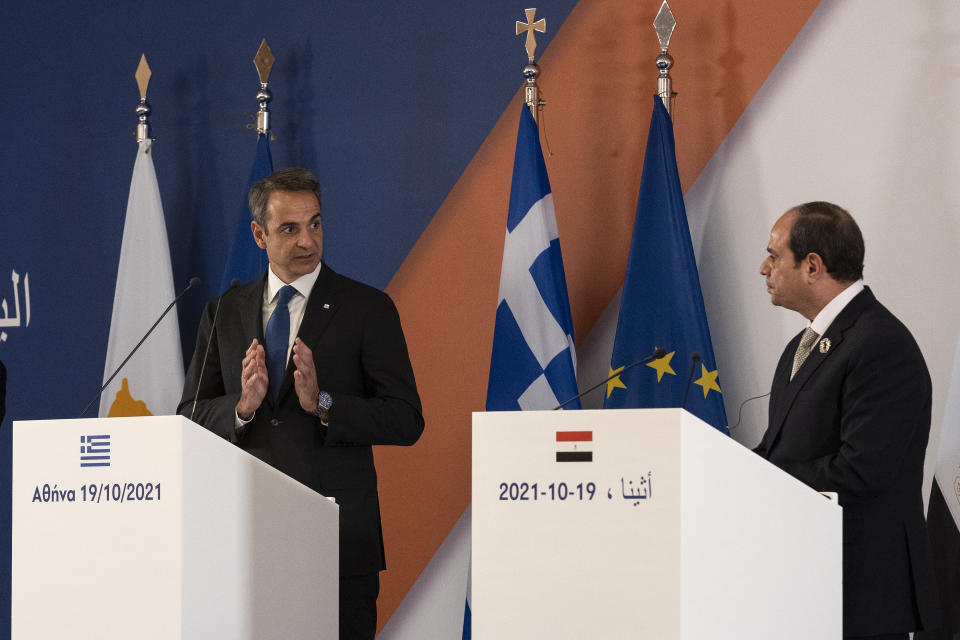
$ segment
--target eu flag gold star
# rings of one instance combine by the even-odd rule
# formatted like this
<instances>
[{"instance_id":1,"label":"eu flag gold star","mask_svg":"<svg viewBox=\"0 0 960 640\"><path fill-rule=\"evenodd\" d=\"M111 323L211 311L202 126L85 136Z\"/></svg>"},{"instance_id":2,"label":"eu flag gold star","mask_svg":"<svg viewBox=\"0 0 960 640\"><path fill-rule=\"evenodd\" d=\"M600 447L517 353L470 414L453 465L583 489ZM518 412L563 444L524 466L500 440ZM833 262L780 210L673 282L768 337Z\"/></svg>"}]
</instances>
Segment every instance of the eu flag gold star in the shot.
<instances>
[{"instance_id":1,"label":"eu flag gold star","mask_svg":"<svg viewBox=\"0 0 960 640\"><path fill-rule=\"evenodd\" d=\"M706 399L709 391L713 390L719 393L723 393L717 383L718 370L708 371L705 365L701 362L702 372L701 377L695 381L695 384L700 385L703 389L704 398Z\"/></svg>"},{"instance_id":2,"label":"eu flag gold star","mask_svg":"<svg viewBox=\"0 0 960 640\"><path fill-rule=\"evenodd\" d=\"M624 365L614 370L615 369L610 368L608 376L616 376L607 381L607 390L606 397L609 398L614 388L622 388L626 389L626 385L621 380L618 374L624 369Z\"/></svg>"},{"instance_id":3,"label":"eu flag gold star","mask_svg":"<svg viewBox=\"0 0 960 640\"><path fill-rule=\"evenodd\" d=\"M658 383L661 381L662 377L666 372L672 375L676 375L670 364L672 358L675 354L675 350L660 358L656 359L646 365L657 371L657 377Z\"/></svg>"}]
</instances>

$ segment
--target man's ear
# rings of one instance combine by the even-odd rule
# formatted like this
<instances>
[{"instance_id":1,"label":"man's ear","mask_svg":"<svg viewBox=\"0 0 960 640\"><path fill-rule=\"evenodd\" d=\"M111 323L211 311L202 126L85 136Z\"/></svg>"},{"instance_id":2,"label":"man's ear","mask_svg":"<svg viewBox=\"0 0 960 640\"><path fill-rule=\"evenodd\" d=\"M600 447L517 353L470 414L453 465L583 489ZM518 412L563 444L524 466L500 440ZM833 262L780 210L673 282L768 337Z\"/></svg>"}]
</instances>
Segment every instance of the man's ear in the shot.
<instances>
[{"instance_id":1,"label":"man's ear","mask_svg":"<svg viewBox=\"0 0 960 640\"><path fill-rule=\"evenodd\" d=\"M802 267L808 280L813 281L817 280L827 275L827 268L819 254L812 252L806 256L803 262Z\"/></svg>"},{"instance_id":2,"label":"man's ear","mask_svg":"<svg viewBox=\"0 0 960 640\"><path fill-rule=\"evenodd\" d=\"M255 221L251 221L251 231L256 244L262 249L266 249L266 243L265 239L266 231L260 224Z\"/></svg>"}]
</instances>

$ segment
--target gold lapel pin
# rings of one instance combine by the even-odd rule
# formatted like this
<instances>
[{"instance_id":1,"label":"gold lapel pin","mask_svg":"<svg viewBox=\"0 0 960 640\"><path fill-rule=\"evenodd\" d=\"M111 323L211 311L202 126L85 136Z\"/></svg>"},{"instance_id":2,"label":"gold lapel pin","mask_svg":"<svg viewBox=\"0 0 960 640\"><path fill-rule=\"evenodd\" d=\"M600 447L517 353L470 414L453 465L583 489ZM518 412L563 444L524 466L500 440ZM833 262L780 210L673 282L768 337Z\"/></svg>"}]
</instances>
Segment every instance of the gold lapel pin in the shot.
<instances>
[{"instance_id":1,"label":"gold lapel pin","mask_svg":"<svg viewBox=\"0 0 960 640\"><path fill-rule=\"evenodd\" d=\"M823 354L827 354L831 348L832 344L829 338L823 338L819 344L819 351Z\"/></svg>"}]
</instances>

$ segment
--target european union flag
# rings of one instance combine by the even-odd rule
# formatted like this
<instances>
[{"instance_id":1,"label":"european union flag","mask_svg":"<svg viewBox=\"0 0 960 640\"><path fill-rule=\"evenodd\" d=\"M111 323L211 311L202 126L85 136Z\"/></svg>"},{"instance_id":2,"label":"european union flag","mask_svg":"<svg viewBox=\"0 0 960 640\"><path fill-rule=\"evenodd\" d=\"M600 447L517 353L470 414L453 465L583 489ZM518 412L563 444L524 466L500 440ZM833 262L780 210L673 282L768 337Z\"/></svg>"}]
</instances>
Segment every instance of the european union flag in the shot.
<instances>
[{"instance_id":1,"label":"european union flag","mask_svg":"<svg viewBox=\"0 0 960 640\"><path fill-rule=\"evenodd\" d=\"M486 405L487 410L525 410L550 409L577 394L573 328L551 191L541 148L537 126L528 108L524 104L519 126L505 240ZM579 399L567 407L580 408Z\"/></svg>"},{"instance_id":2,"label":"european union flag","mask_svg":"<svg viewBox=\"0 0 960 640\"><path fill-rule=\"evenodd\" d=\"M605 408L649 408L682 407L725 433L727 424L718 372L711 341L697 268L688 226L676 162L672 122L660 98L654 95L654 105L646 151L628 264L610 369L610 374L653 353L656 348L664 348L666 355L648 364L632 368L608 382ZM694 354L699 354L700 360L694 362Z\"/></svg>"},{"instance_id":3,"label":"european union flag","mask_svg":"<svg viewBox=\"0 0 960 640\"><path fill-rule=\"evenodd\" d=\"M254 279L265 272L267 265L267 258L264 251L255 244L250 228L251 218L247 202L247 194L245 191L239 223L235 228L226 264L221 281L221 291L225 290L234 278L244 282ZM248 189L257 182L273 173L273 166L269 143L269 134L259 134L257 147L248 183Z\"/></svg>"}]
</instances>

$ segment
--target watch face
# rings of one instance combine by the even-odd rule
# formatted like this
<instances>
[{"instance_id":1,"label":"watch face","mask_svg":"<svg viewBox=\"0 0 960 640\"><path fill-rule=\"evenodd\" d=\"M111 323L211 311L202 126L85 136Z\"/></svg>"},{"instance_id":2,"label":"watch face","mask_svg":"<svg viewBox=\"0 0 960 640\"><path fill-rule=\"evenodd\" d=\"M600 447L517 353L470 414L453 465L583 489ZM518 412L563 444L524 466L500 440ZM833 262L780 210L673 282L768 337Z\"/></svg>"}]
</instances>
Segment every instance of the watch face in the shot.
<instances>
[{"instance_id":1,"label":"watch face","mask_svg":"<svg viewBox=\"0 0 960 640\"><path fill-rule=\"evenodd\" d=\"M332 405L332 399L329 393L324 391L320 391L318 395L318 410L325 411L329 410Z\"/></svg>"}]
</instances>

